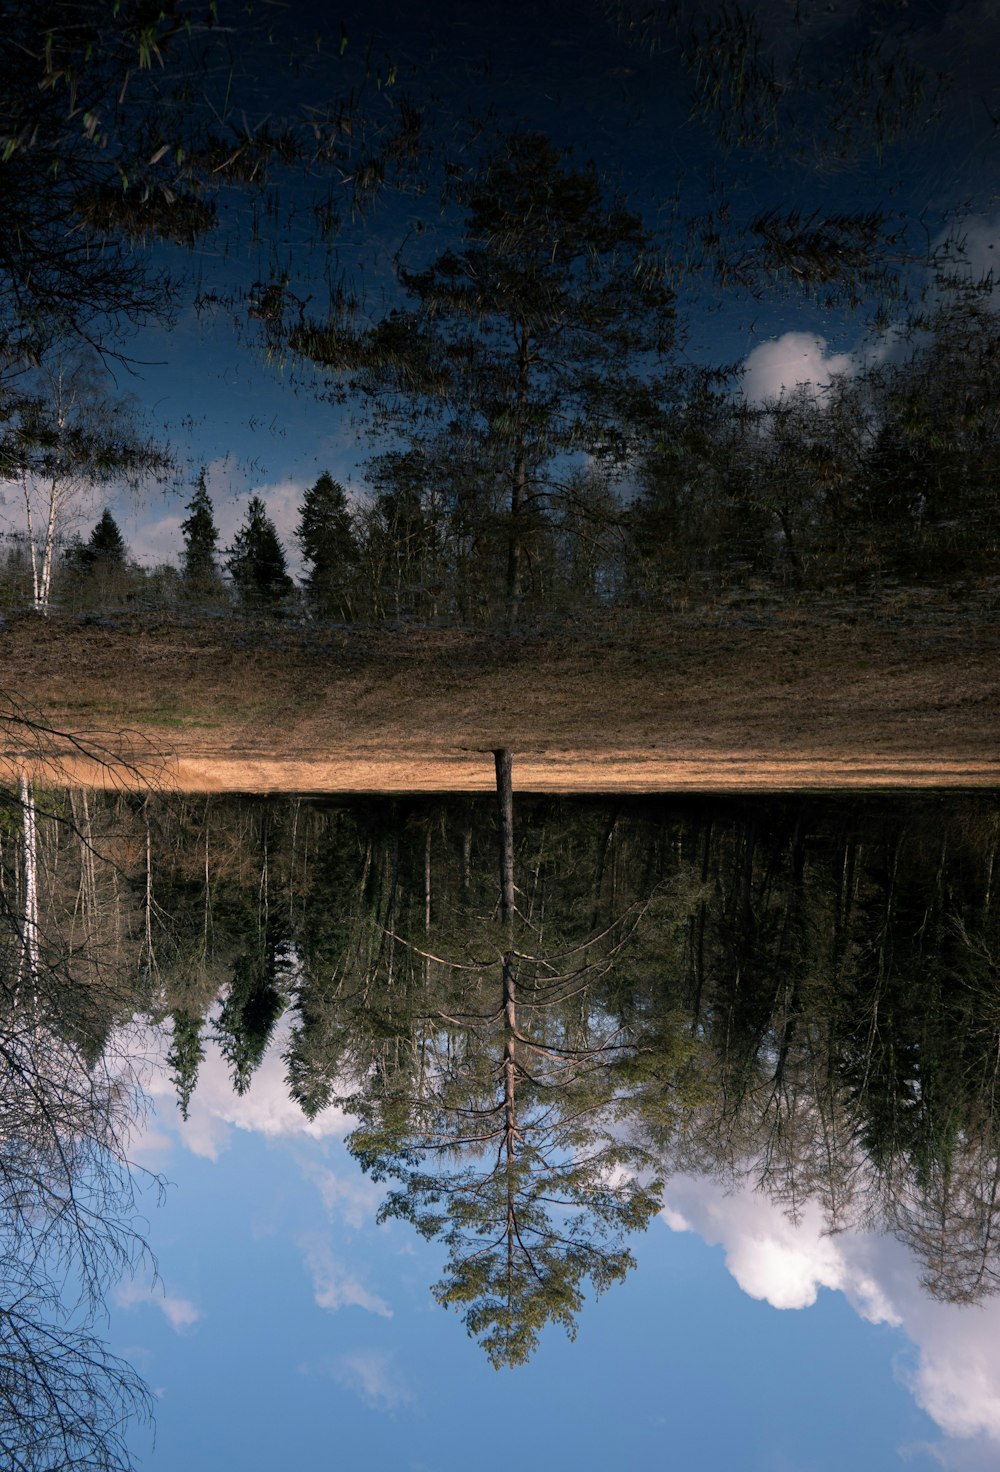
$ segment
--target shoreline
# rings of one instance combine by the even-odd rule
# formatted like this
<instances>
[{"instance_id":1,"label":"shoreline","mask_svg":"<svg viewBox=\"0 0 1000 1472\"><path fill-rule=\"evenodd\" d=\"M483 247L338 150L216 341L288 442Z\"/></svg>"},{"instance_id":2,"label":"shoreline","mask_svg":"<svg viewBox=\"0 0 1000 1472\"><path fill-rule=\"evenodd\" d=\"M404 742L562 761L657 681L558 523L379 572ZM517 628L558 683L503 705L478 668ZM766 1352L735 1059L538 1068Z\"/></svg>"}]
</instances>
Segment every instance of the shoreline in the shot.
<instances>
[{"instance_id":1,"label":"shoreline","mask_svg":"<svg viewBox=\"0 0 1000 1472\"><path fill-rule=\"evenodd\" d=\"M934 756L918 753L877 754L719 750L706 752L523 750L514 749L514 786L520 794L584 794L700 792L844 792L864 790L1000 789L1000 755L988 759L974 752ZM238 750L155 755L147 748L142 751L120 749L92 757L66 750L3 753L12 782L24 773L37 781L62 786L127 791L151 790L187 794L229 792L316 795L431 793L486 793L496 790L491 748L426 753L403 749L341 752L333 757L313 751L286 755Z\"/></svg>"}]
</instances>

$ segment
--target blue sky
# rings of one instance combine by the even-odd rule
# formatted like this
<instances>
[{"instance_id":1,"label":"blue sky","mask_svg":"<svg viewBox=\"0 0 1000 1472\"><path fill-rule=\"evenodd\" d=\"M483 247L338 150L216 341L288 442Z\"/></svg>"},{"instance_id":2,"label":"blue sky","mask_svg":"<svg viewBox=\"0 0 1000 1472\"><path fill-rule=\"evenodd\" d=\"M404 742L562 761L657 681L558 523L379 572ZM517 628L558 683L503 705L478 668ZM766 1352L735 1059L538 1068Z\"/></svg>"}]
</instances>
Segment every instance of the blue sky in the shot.
<instances>
[{"instance_id":1,"label":"blue sky","mask_svg":"<svg viewBox=\"0 0 1000 1472\"><path fill-rule=\"evenodd\" d=\"M159 1260L161 1282L123 1283L112 1300L112 1345L135 1362L157 1395L155 1448L142 1430L133 1439L144 1466L200 1472L226 1465L256 1472L292 1465L331 1469L361 1464L438 1472L477 1467L499 1472L525 1447L525 1466L746 1468L753 1472L885 1472L893 1467L974 1472L995 1466L1000 1445L1000 1370L996 1367L997 1305L965 1311L925 1300L903 1248L859 1232L826 1238L808 1212L797 1229L751 1189L727 1195L712 1180L679 1178L667 1183L664 1213L635 1244L638 1267L627 1281L584 1309L575 1343L547 1330L534 1361L518 1370L495 1373L454 1314L436 1307L429 1292L443 1255L402 1223L374 1224L380 1191L358 1171L341 1142L348 1121L334 1111L309 1125L284 1094L278 1038L244 1100L231 1095L218 1054L207 1057L188 1125L180 1123L164 1076L151 1077L155 1109L137 1146L140 1157L171 1180L165 1206L149 1208L149 1240Z\"/></svg>"}]
</instances>

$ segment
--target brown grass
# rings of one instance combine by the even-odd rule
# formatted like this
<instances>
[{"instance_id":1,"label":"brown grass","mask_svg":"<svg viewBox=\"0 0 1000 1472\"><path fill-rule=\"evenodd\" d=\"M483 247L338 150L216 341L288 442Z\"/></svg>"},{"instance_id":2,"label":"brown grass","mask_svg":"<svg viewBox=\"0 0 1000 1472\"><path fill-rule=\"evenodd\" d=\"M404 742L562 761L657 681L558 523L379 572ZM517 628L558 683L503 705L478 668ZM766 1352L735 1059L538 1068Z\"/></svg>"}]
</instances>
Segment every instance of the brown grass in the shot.
<instances>
[{"instance_id":1,"label":"brown grass","mask_svg":"<svg viewBox=\"0 0 1000 1472\"><path fill-rule=\"evenodd\" d=\"M168 787L189 790L474 790L490 786L493 766L483 754L502 744L514 748L521 790L1000 785L998 621L981 610L972 617L912 601L905 606L713 609L507 639L455 630L347 631L274 624L131 617L98 623L19 616L0 635L0 687L62 729L111 731L118 749L137 756ZM77 761L66 772L82 781L88 774Z\"/></svg>"}]
</instances>

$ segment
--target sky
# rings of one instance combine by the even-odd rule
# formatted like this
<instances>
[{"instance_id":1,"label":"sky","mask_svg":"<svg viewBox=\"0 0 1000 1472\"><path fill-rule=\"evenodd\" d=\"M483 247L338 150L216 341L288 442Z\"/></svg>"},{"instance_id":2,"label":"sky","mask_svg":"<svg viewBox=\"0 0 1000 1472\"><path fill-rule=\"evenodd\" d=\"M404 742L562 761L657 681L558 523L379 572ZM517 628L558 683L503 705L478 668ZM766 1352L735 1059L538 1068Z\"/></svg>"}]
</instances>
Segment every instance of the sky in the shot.
<instances>
[{"instance_id":1,"label":"sky","mask_svg":"<svg viewBox=\"0 0 1000 1472\"><path fill-rule=\"evenodd\" d=\"M924 0L904 8L851 1L768 0L756 7L762 58L782 85L783 127L755 148L723 148L711 120L696 115L695 63L679 60L693 27L707 33L721 6L684 0L685 26L653 32L654 47L640 45L641 28L625 24L650 8L636 3L550 1L476 10L456 0L432 9L399 0L375 6L342 5L332 31L338 44L342 20L347 49L289 44L291 71L251 48L234 81L251 119L288 114L359 84L367 55L383 81L395 67L393 86L363 85L363 106L378 124L391 120L405 94L423 111L427 141L461 159L476 146L467 119L488 116L487 135L510 126L541 128L581 160L591 157L663 240L679 267L708 212L724 199L735 222L775 209L819 216L883 207L917 259L940 251L959 218L968 274L978 280L991 267L1000 225L995 119L1000 113L994 61L1000 50L1000 17L990 0ZM345 215L328 248L311 244L303 222L312 190L347 190L327 175L285 185L282 204L256 247L247 242L245 200L220 199L221 229L191 253L176 252L161 259L185 284L173 322L145 328L121 343L126 362L114 366L115 392L133 394L151 429L171 446L177 469L166 485L83 496L67 532L88 532L107 503L118 518L134 556L147 566L180 559L183 511L199 467L204 467L224 546L230 542L254 493L264 500L299 574L294 533L303 494L324 469L344 483L355 503L365 499L364 458L378 448L366 438L363 415L331 403L318 374L291 361L266 361L235 295L276 264L311 310L321 308L328 277L340 275L360 292L372 319L399 299L392 262L401 245L410 262L454 241L454 213L441 212L432 168L422 192L418 180L387 190L366 216ZM756 293L722 285L702 273L680 281L681 357L734 366L733 389L757 404L807 382L819 396L834 377L904 350L899 313L872 333L873 299L852 312L829 308L793 285ZM861 93L851 121L823 131L822 100L868 46L889 49L902 24L910 62L924 71L929 101L901 105L899 137L877 148L866 130L875 103ZM304 37L331 25L331 10L300 1L282 17ZM0 485L0 531L23 526L19 489ZM930 280L930 267L918 260L903 273L917 289ZM804 78L822 81L825 93L795 82L797 57ZM846 138L840 157L830 144L833 136Z\"/></svg>"},{"instance_id":2,"label":"sky","mask_svg":"<svg viewBox=\"0 0 1000 1472\"><path fill-rule=\"evenodd\" d=\"M143 1466L205 1472L223 1465L259 1472L293 1464L324 1470L360 1464L435 1472L507 1468L527 1445L527 1465L729 1469L735 1461L749 1472L886 1472L893 1468L986 1472L1000 1456L1000 1302L965 1310L927 1300L904 1248L861 1231L830 1237L808 1209L797 1226L749 1186L727 1194L710 1178L673 1177L666 1185L663 1210L635 1245L637 1267L626 1281L583 1309L575 1343L549 1328L528 1367L495 1372L454 1314L436 1306L429 1292L443 1255L401 1222L375 1223L381 1190L361 1173L341 1142L351 1122L334 1109L310 1123L286 1097L278 1034L244 1098L232 1094L223 1060L211 1045L186 1124L180 1120L164 1072L151 1073L152 1110L136 1148L140 1160L169 1180L164 1206L149 1205L149 1238L160 1272L121 1284L111 1304L111 1346L134 1362L156 1395L155 1436L140 1428L132 1439ZM143 1037L149 1059L162 1055L163 1039Z\"/></svg>"}]
</instances>

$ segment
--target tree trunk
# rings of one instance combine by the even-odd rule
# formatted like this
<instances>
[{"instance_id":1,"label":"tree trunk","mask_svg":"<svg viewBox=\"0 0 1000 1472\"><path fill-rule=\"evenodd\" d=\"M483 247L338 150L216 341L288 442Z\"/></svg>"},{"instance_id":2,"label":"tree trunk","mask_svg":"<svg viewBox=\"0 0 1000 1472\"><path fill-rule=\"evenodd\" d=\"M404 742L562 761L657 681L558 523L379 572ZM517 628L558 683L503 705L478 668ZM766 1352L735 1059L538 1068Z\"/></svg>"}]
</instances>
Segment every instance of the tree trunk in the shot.
<instances>
[{"instance_id":1,"label":"tree trunk","mask_svg":"<svg viewBox=\"0 0 1000 1472\"><path fill-rule=\"evenodd\" d=\"M501 906L501 918L508 926L512 922L515 911L514 855L512 792L512 752L507 749L494 750L500 833L499 857L500 861Z\"/></svg>"},{"instance_id":2,"label":"tree trunk","mask_svg":"<svg viewBox=\"0 0 1000 1472\"><path fill-rule=\"evenodd\" d=\"M20 797L22 817L24 856L24 907L20 975L26 977L28 985L28 999L32 1008L36 1005L39 968L38 850L37 814L33 798L33 790L26 775L22 773L20 780Z\"/></svg>"}]
</instances>

